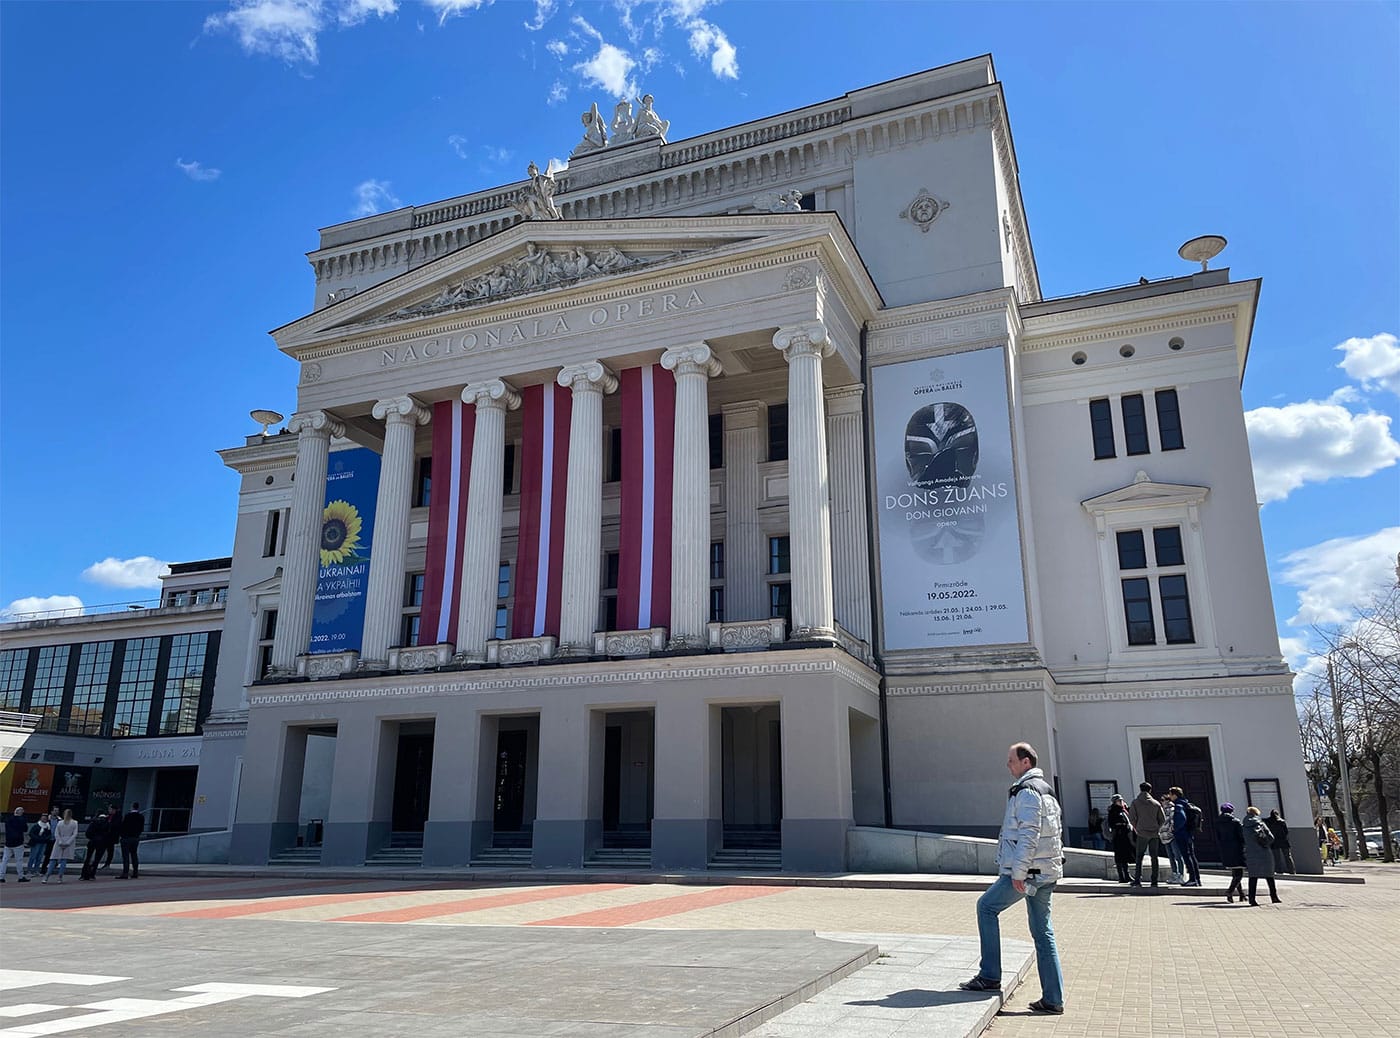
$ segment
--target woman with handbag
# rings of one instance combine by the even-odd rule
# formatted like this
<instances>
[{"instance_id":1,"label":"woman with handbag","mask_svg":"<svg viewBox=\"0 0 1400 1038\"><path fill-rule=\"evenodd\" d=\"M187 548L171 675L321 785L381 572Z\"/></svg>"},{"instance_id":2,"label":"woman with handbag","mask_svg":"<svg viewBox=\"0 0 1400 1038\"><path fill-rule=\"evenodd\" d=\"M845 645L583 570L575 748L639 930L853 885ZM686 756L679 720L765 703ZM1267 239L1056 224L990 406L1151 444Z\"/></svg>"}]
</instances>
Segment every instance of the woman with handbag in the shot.
<instances>
[{"instance_id":1,"label":"woman with handbag","mask_svg":"<svg viewBox=\"0 0 1400 1038\"><path fill-rule=\"evenodd\" d=\"M1266 880L1272 903L1280 903L1275 882L1274 856L1272 852L1273 836L1262 818L1258 808L1251 806L1247 808L1244 826L1245 864L1249 879L1249 905L1257 907L1256 895L1259 878Z\"/></svg>"},{"instance_id":2,"label":"woman with handbag","mask_svg":"<svg viewBox=\"0 0 1400 1038\"><path fill-rule=\"evenodd\" d=\"M1109 807L1107 819L1118 876L1118 882L1131 882L1130 869L1134 856L1134 833L1128 814L1126 803L1120 794L1114 794Z\"/></svg>"},{"instance_id":3,"label":"woman with handbag","mask_svg":"<svg viewBox=\"0 0 1400 1038\"><path fill-rule=\"evenodd\" d=\"M1215 829L1221 864L1231 870L1231 881L1227 891L1227 903L1233 903L1236 892L1244 902L1244 891L1242 885L1246 861L1246 847L1243 823L1235 817L1233 805L1227 802L1220 806L1220 812L1215 821Z\"/></svg>"}]
</instances>

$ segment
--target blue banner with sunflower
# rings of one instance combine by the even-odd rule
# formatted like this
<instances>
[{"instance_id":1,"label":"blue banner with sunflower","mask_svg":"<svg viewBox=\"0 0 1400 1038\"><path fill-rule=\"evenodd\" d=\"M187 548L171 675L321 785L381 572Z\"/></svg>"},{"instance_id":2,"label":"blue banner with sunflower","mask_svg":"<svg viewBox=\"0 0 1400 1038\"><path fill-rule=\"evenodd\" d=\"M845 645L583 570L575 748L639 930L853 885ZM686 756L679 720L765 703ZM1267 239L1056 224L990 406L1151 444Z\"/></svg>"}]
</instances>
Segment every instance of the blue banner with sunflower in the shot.
<instances>
[{"instance_id":1,"label":"blue banner with sunflower","mask_svg":"<svg viewBox=\"0 0 1400 1038\"><path fill-rule=\"evenodd\" d=\"M321 536L320 557L310 648L311 653L359 650L361 646L381 459L379 454L365 447L332 452L329 457Z\"/></svg>"}]
</instances>

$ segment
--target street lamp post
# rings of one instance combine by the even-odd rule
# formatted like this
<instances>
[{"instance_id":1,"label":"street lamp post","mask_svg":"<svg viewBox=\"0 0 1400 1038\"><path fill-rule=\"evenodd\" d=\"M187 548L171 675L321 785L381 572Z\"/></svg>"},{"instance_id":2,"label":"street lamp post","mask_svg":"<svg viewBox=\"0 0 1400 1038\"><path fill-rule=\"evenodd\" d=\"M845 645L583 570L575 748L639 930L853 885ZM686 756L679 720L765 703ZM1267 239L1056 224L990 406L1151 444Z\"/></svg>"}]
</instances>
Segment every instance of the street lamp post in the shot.
<instances>
[{"instance_id":1,"label":"street lamp post","mask_svg":"<svg viewBox=\"0 0 1400 1038\"><path fill-rule=\"evenodd\" d=\"M1328 680L1331 694L1343 799L1343 810L1345 814L1341 827L1344 844L1344 853L1348 860L1352 860L1352 844L1351 827L1353 823L1353 811L1349 771L1345 742L1340 701L1337 693L1331 650L1327 655Z\"/></svg>"}]
</instances>

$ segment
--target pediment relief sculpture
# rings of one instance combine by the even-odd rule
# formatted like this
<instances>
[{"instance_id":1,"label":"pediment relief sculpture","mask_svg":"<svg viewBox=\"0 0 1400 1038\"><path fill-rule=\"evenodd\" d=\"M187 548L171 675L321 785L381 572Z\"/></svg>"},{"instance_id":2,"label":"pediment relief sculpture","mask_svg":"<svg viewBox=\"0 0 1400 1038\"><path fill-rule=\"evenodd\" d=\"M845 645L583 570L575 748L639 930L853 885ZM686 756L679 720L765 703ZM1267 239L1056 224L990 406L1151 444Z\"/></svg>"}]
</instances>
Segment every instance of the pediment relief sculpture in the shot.
<instances>
[{"instance_id":1,"label":"pediment relief sculpture","mask_svg":"<svg viewBox=\"0 0 1400 1038\"><path fill-rule=\"evenodd\" d=\"M590 248L579 246L560 246L544 248L531 241L522 253L447 286L429 299L373 319L375 323L436 313L502 299L546 288L567 286L589 279L633 270L694 253L701 250L672 251L642 255L625 253L613 245Z\"/></svg>"}]
</instances>

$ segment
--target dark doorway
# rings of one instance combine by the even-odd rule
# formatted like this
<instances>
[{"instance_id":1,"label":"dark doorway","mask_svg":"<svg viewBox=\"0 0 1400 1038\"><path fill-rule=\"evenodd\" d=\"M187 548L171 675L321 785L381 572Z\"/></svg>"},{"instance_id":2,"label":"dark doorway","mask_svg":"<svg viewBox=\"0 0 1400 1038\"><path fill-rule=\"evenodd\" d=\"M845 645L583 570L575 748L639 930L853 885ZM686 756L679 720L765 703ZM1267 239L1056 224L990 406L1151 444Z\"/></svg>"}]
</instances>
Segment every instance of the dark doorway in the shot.
<instances>
[{"instance_id":1,"label":"dark doorway","mask_svg":"<svg viewBox=\"0 0 1400 1038\"><path fill-rule=\"evenodd\" d=\"M1174 786L1180 787L1192 803L1201 809L1203 829L1194 836L1198 861L1215 863L1219 861L1218 845L1215 837L1214 822L1218 809L1209 740L1203 738L1145 739L1141 743L1146 781L1151 782L1155 796Z\"/></svg>"},{"instance_id":2,"label":"dark doorway","mask_svg":"<svg viewBox=\"0 0 1400 1038\"><path fill-rule=\"evenodd\" d=\"M157 770L151 813L150 831L162 833L183 833L188 831L191 811L194 804L198 768L170 768Z\"/></svg>"},{"instance_id":3,"label":"dark doorway","mask_svg":"<svg viewBox=\"0 0 1400 1038\"><path fill-rule=\"evenodd\" d=\"M773 816L773 828L780 828L783 815L782 758L781 724L778 719L769 722L770 764L770 776L771 800Z\"/></svg>"},{"instance_id":4,"label":"dark doorway","mask_svg":"<svg viewBox=\"0 0 1400 1038\"><path fill-rule=\"evenodd\" d=\"M608 725L605 730L605 746L603 788L603 832L614 832L619 828L622 768L622 728L618 725Z\"/></svg>"},{"instance_id":5,"label":"dark doorway","mask_svg":"<svg viewBox=\"0 0 1400 1038\"><path fill-rule=\"evenodd\" d=\"M399 734L392 815L392 829L396 832L422 832L428 818L434 737L432 733Z\"/></svg>"},{"instance_id":6,"label":"dark doorway","mask_svg":"<svg viewBox=\"0 0 1400 1038\"><path fill-rule=\"evenodd\" d=\"M522 831L525 803L527 757L527 732L520 730L508 730L499 732L496 763L493 827L494 832L517 832Z\"/></svg>"}]
</instances>

